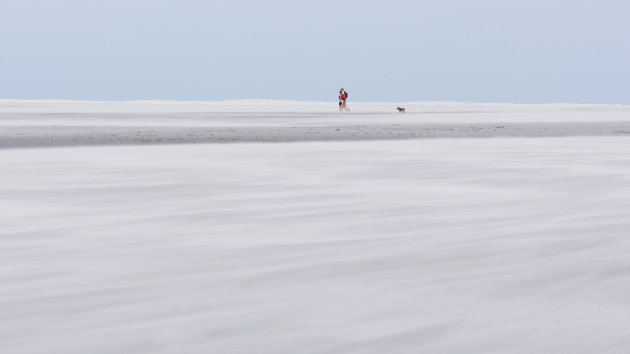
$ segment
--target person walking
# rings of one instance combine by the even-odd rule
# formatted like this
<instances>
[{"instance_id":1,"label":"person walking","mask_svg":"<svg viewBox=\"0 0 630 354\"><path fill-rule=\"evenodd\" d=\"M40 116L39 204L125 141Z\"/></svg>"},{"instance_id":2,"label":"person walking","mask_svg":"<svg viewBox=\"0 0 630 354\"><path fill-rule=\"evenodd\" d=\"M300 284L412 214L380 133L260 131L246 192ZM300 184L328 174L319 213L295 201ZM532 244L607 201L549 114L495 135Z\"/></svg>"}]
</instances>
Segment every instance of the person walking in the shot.
<instances>
[{"instance_id":1,"label":"person walking","mask_svg":"<svg viewBox=\"0 0 630 354\"><path fill-rule=\"evenodd\" d=\"M343 111L343 110L347 111L351 111L350 110L347 106L348 93L342 88L341 88L339 92L339 111Z\"/></svg>"}]
</instances>

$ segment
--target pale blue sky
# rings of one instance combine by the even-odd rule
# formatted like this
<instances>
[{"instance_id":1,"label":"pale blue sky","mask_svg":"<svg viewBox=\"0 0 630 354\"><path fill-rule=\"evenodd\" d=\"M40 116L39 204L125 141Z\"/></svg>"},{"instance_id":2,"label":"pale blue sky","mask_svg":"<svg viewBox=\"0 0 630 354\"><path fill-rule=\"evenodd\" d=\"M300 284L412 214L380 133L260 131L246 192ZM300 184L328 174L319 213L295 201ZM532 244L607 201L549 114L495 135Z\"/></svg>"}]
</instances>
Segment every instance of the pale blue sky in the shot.
<instances>
[{"instance_id":1,"label":"pale blue sky","mask_svg":"<svg viewBox=\"0 0 630 354\"><path fill-rule=\"evenodd\" d=\"M425 100L536 103L561 102L630 104L630 2L626 0L390 0L386 1L332 0L305 1L293 0L198 0L0 0L0 98L40 98L118 100L150 99L209 100L259 98L335 101L339 87L345 87L355 101L421 101Z\"/></svg>"}]
</instances>

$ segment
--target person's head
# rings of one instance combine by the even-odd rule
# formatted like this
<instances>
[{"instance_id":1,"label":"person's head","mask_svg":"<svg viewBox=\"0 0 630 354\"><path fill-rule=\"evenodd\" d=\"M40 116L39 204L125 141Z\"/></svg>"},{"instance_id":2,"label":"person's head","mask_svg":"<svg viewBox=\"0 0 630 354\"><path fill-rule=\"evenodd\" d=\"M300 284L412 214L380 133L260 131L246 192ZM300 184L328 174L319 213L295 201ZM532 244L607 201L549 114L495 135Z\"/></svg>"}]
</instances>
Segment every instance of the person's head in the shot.
<instances>
[{"instance_id":1,"label":"person's head","mask_svg":"<svg viewBox=\"0 0 630 354\"><path fill-rule=\"evenodd\" d=\"M345 88L341 88L340 91L343 91L344 89Z\"/></svg>"}]
</instances>

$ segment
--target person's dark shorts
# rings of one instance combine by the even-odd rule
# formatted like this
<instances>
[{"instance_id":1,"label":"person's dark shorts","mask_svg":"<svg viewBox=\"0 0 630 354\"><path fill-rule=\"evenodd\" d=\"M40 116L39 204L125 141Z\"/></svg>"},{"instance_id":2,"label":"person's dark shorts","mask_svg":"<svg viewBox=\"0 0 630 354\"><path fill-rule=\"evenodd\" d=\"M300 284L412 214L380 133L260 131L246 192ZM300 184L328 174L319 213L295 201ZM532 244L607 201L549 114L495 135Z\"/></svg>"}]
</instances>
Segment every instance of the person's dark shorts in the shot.
<instances>
[{"instance_id":1,"label":"person's dark shorts","mask_svg":"<svg viewBox=\"0 0 630 354\"><path fill-rule=\"evenodd\" d=\"M339 101L339 106L343 105L342 104L342 101Z\"/></svg>"}]
</instances>

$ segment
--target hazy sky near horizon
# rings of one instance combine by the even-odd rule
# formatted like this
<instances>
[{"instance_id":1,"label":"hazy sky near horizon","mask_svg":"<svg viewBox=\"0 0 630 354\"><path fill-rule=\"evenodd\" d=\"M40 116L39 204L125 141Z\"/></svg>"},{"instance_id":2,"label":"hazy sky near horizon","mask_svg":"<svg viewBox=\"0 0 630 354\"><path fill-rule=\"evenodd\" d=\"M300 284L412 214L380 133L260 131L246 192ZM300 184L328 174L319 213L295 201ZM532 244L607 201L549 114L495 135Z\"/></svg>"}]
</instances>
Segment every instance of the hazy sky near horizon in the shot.
<instances>
[{"instance_id":1,"label":"hazy sky near horizon","mask_svg":"<svg viewBox=\"0 0 630 354\"><path fill-rule=\"evenodd\" d=\"M386 1L212 0L0 0L0 98L119 100L154 99L192 100L216 100L250 98L335 101L339 87L347 88L354 101L455 101L541 103L557 102L630 104L630 2L619 0L390 0Z\"/></svg>"}]
</instances>

